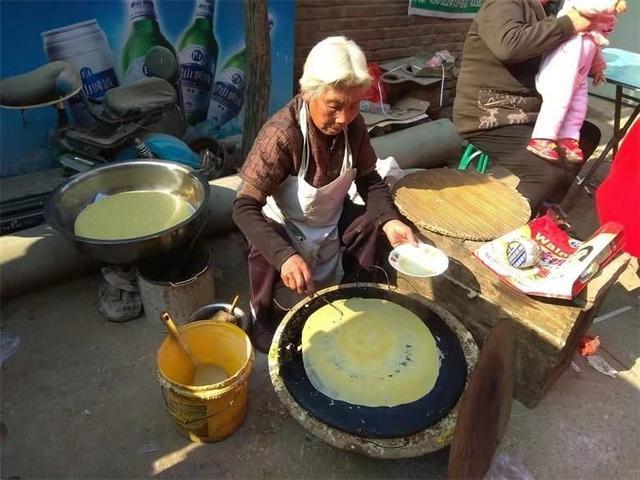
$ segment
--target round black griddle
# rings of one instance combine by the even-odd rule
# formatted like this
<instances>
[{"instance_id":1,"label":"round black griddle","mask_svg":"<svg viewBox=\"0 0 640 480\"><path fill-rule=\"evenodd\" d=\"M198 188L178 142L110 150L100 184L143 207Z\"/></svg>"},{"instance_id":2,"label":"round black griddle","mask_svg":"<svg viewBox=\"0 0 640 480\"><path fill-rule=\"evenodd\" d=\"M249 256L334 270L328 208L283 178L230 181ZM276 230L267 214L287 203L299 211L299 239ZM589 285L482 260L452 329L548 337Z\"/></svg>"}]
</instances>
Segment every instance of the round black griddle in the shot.
<instances>
[{"instance_id":1,"label":"round black griddle","mask_svg":"<svg viewBox=\"0 0 640 480\"><path fill-rule=\"evenodd\" d=\"M394 438L408 436L424 430L446 416L457 403L465 386L467 367L463 351L457 336L443 320L423 303L391 290L357 285L343 287L321 294L328 301L352 298L373 298L391 301L406 308L418 316L432 332L441 355L441 363L438 378L432 391L415 402L393 407L369 407L355 405L333 399L317 391L310 382L305 370L300 346L303 327L309 315L327 303L317 297L310 299L306 305L295 312L288 322L278 341L277 352L280 374L284 384L291 395L300 406L316 419L330 426L355 435L370 438Z\"/></svg>"}]
</instances>

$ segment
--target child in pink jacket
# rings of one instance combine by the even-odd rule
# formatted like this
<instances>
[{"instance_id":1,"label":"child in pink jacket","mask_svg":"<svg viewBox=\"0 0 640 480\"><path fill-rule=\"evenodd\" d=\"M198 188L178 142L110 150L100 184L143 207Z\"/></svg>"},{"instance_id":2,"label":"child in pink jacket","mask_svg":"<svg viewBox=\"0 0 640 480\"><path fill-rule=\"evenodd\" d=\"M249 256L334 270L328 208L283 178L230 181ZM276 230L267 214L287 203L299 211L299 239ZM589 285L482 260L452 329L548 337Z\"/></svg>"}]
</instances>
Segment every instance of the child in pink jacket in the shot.
<instances>
[{"instance_id":1,"label":"child in pink jacket","mask_svg":"<svg viewBox=\"0 0 640 480\"><path fill-rule=\"evenodd\" d=\"M616 21L615 14L626 11L626 2L622 0L566 0L564 5L558 16L565 15L572 7L592 20L591 31L577 34L554 50L544 56L536 80L536 88L542 97L543 102L527 149L536 155L550 161L558 161L562 156L570 163L580 163L585 160L578 143L579 133L586 116L588 99L588 91L587 76L593 77L594 87L607 81L604 75L606 64L602 54L601 48L608 45L607 35L612 32Z\"/></svg>"}]
</instances>

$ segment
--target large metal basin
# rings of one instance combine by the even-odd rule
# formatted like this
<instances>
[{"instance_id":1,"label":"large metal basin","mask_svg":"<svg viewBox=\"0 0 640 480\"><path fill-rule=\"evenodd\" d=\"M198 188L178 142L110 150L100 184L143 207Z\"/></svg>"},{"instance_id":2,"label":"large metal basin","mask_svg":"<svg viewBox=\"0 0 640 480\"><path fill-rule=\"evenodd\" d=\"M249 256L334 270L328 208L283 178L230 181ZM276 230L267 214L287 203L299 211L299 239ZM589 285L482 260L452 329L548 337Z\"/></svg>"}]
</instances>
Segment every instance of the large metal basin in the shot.
<instances>
[{"instance_id":1,"label":"large metal basin","mask_svg":"<svg viewBox=\"0 0 640 480\"><path fill-rule=\"evenodd\" d=\"M143 259L168 251L185 244L193 238L206 218L207 203L209 192L209 184L186 166L173 162L154 160L136 160L111 164L76 175L53 192L45 208L45 217L50 226L74 243L81 252L102 263L115 264L131 264ZM93 202L97 194L109 195L134 190L154 190L170 193L189 203L194 209L193 215L178 225L155 234L133 239L119 240L97 240L76 236L74 232L74 223L78 215L85 207Z\"/></svg>"}]
</instances>

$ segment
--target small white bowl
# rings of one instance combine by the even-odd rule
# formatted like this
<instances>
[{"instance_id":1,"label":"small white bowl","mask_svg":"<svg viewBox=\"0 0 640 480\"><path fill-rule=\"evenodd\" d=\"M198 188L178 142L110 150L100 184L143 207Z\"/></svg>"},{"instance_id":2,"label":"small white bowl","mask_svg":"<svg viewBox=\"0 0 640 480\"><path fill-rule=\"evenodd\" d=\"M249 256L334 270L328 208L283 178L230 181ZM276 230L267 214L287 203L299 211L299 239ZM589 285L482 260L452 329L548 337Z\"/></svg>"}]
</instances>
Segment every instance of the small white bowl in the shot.
<instances>
[{"instance_id":1,"label":"small white bowl","mask_svg":"<svg viewBox=\"0 0 640 480\"><path fill-rule=\"evenodd\" d=\"M392 267L398 271L406 275L423 278L436 276L441 274L447 270L449 262L448 257L440 250L430 245L422 243L415 246L408 243L405 243L393 249L389 255L389 261Z\"/></svg>"}]
</instances>

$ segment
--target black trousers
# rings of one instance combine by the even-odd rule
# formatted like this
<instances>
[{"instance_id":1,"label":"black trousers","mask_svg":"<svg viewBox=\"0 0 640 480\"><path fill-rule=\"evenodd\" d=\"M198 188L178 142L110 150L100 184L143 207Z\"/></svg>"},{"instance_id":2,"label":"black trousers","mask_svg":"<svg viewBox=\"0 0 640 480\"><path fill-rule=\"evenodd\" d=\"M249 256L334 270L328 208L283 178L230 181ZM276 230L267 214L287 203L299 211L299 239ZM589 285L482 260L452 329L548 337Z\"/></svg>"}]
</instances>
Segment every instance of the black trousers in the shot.
<instances>
[{"instance_id":1,"label":"black trousers","mask_svg":"<svg viewBox=\"0 0 640 480\"><path fill-rule=\"evenodd\" d=\"M552 162L543 159L526 150L527 144L531 138L534 125L511 125L474 133L466 137L472 144L489 155L492 164L502 166L508 169L521 180L517 189L530 202L532 215L536 215L544 201L559 202L563 198L582 166L569 163L563 160ZM581 131L580 144L586 160L598 146L600 139L600 131L595 125L585 122Z\"/></svg>"}]
</instances>

